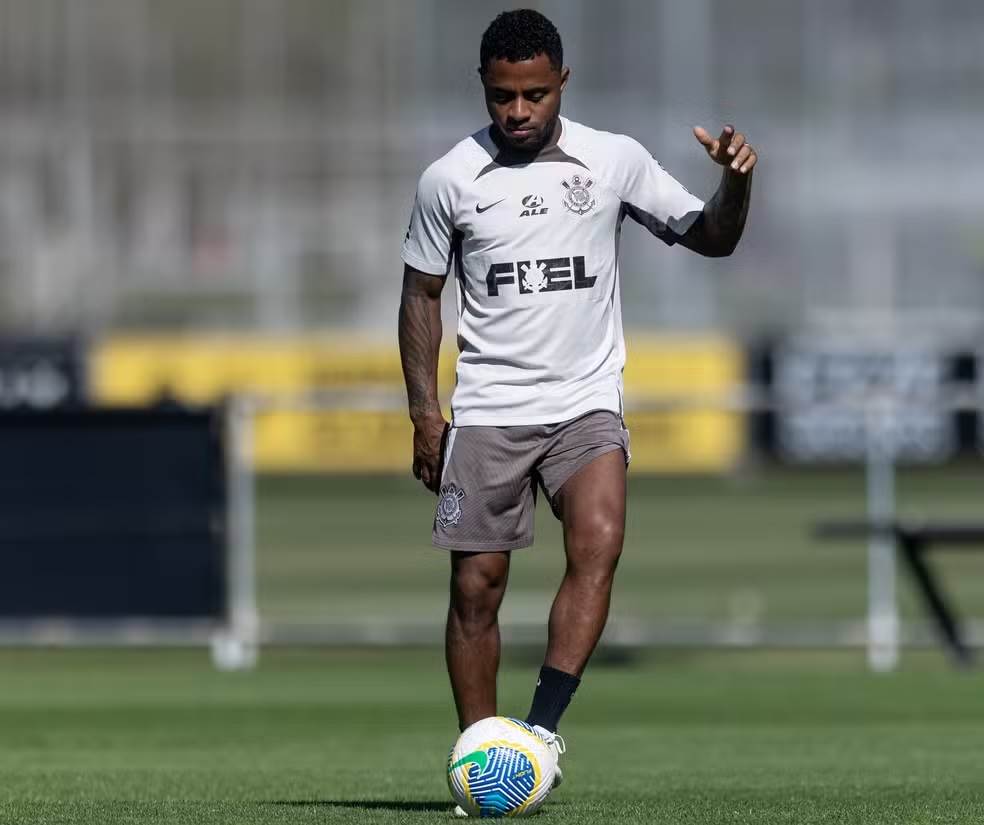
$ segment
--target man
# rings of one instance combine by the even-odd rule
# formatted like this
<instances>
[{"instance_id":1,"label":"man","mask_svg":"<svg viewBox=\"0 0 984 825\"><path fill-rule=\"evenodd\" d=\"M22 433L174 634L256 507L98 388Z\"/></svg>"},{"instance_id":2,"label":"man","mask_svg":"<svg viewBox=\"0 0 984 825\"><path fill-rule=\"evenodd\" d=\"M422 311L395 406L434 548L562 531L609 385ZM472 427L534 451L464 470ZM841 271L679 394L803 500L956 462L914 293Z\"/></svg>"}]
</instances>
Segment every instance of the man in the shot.
<instances>
[{"instance_id":1,"label":"man","mask_svg":"<svg viewBox=\"0 0 984 825\"><path fill-rule=\"evenodd\" d=\"M699 126L693 132L712 160L725 167L719 189L706 204L682 188L639 143L625 136L594 130L559 116L561 96L569 77L556 27L536 11L520 10L499 14L482 37L479 70L492 123L462 141L422 173L402 254L405 265L399 323L400 348L413 426L413 472L438 498L432 542L451 552L451 583L446 635L446 659L461 729L496 712L496 679L500 650L497 614L506 586L511 552L533 543L533 506L540 486L562 524L567 567L549 617L548 646L527 720L559 756L565 746L555 732L604 627L623 539L628 439L623 423L622 372L624 361L617 252L623 218L630 217L668 244L678 243L705 256L727 256L736 248L745 222L756 153L741 133L726 125L717 140ZM450 426L441 413L437 392L441 292L452 269L457 286L459 355Z\"/></svg>"}]
</instances>

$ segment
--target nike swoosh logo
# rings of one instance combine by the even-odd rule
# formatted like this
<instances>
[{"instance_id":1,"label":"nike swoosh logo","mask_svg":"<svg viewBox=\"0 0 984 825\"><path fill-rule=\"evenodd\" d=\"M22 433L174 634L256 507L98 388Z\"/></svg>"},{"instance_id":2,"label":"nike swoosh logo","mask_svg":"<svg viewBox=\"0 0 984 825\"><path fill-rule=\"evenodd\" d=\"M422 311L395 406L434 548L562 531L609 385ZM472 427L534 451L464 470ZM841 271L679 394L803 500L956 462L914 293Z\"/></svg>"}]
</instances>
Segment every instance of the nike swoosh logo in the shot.
<instances>
[{"instance_id":1,"label":"nike swoosh logo","mask_svg":"<svg viewBox=\"0 0 984 825\"><path fill-rule=\"evenodd\" d=\"M450 766L452 770L470 763L478 763L480 771L484 771L488 761L487 752L479 750L468 754Z\"/></svg>"},{"instance_id":2,"label":"nike swoosh logo","mask_svg":"<svg viewBox=\"0 0 984 825\"><path fill-rule=\"evenodd\" d=\"M476 205L476 212L480 214L497 205L505 200L504 198L497 201L486 206Z\"/></svg>"}]
</instances>

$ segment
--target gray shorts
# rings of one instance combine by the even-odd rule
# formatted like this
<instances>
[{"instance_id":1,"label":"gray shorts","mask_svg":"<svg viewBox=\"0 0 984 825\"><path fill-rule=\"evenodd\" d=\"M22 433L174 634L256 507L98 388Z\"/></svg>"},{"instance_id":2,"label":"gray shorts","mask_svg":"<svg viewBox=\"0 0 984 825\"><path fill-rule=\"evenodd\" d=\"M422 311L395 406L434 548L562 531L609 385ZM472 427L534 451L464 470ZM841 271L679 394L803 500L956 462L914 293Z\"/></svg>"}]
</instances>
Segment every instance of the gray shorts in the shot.
<instances>
[{"instance_id":1,"label":"gray shorts","mask_svg":"<svg viewBox=\"0 0 984 825\"><path fill-rule=\"evenodd\" d=\"M629 460L629 438L619 415L609 411L595 411L558 424L501 427L483 426L451 427L446 440L441 484L433 530L433 544L439 548L462 551L506 551L527 547L533 543L535 501L538 485L543 488L551 504L566 481L580 469L599 456L620 448Z\"/></svg>"}]
</instances>

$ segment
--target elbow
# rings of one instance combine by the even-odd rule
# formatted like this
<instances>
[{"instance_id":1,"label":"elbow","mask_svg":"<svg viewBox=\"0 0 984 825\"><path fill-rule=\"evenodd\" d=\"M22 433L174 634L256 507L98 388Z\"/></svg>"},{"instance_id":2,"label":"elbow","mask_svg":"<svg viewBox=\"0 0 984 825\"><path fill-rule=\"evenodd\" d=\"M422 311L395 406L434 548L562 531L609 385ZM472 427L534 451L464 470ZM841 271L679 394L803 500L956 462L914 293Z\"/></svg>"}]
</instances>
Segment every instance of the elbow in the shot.
<instances>
[{"instance_id":1,"label":"elbow","mask_svg":"<svg viewBox=\"0 0 984 825\"><path fill-rule=\"evenodd\" d=\"M730 257L735 251L737 247L737 239L733 242L722 242L711 245L702 250L703 256L711 258L723 258Z\"/></svg>"},{"instance_id":2,"label":"elbow","mask_svg":"<svg viewBox=\"0 0 984 825\"><path fill-rule=\"evenodd\" d=\"M709 258L721 258L728 257L735 252L742 234L740 228L734 230L730 227L719 227L709 222L702 222L699 226L699 230L686 233L680 240L682 244L692 251Z\"/></svg>"},{"instance_id":3,"label":"elbow","mask_svg":"<svg viewBox=\"0 0 984 825\"><path fill-rule=\"evenodd\" d=\"M711 246L711 251L710 256L720 258L730 257L737 249L741 236L741 228L738 231L733 233L729 232L718 236L715 241Z\"/></svg>"}]
</instances>

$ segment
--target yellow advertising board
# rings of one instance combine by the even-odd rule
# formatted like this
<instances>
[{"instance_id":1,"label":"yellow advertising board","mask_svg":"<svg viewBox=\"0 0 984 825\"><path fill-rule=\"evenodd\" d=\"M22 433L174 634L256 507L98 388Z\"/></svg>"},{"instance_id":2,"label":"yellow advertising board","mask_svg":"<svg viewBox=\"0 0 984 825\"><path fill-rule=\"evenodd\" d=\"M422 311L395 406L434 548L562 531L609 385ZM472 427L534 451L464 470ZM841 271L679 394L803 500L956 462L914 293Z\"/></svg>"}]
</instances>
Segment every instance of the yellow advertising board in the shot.
<instances>
[{"instance_id":1,"label":"yellow advertising board","mask_svg":"<svg viewBox=\"0 0 984 825\"><path fill-rule=\"evenodd\" d=\"M412 462L411 447L412 429L407 418L399 353L395 346L345 338L314 336L271 337L249 336L118 336L105 339L92 346L89 369L90 394L96 403L115 407L163 403L210 404L232 395L250 395L263 399L254 422L256 468L270 472L408 472ZM359 390L391 390L395 403L387 407L305 406L304 396L315 391L347 391L356 396ZM453 384L454 366L453 352L441 358L439 385L447 393Z\"/></svg>"},{"instance_id":2,"label":"yellow advertising board","mask_svg":"<svg viewBox=\"0 0 984 825\"><path fill-rule=\"evenodd\" d=\"M211 403L233 393L289 396L321 389L403 388L399 353L394 345L321 337L196 336L115 336L97 343L92 350L90 365L90 390L97 401L111 405L152 403L161 400L175 400L187 403ZM454 366L452 357L441 358L440 385L449 388L453 382Z\"/></svg>"},{"instance_id":3,"label":"yellow advertising board","mask_svg":"<svg viewBox=\"0 0 984 825\"><path fill-rule=\"evenodd\" d=\"M258 415L255 422L255 455L257 467L268 472L395 472L410 473L412 462L412 427L405 411L345 409L317 409L313 410L271 410Z\"/></svg>"},{"instance_id":4,"label":"yellow advertising board","mask_svg":"<svg viewBox=\"0 0 984 825\"><path fill-rule=\"evenodd\" d=\"M744 417L715 405L712 399L703 407L689 404L688 399L720 397L741 387L744 380L744 360L741 348L733 341L713 336L662 336L628 338L625 372L626 422L630 432L633 470L649 472L720 472L730 470L739 459L745 447L746 429Z\"/></svg>"},{"instance_id":5,"label":"yellow advertising board","mask_svg":"<svg viewBox=\"0 0 984 825\"><path fill-rule=\"evenodd\" d=\"M255 457L258 470L278 472L409 472L412 433L402 401L403 385L398 350L392 345L319 337L264 338L255 336L117 336L95 344L90 355L90 392L97 404L130 406L169 402L194 404L213 403L233 394L251 394L265 399L255 420ZM739 387L744 379L741 349L729 340L706 336L630 339L625 373L627 422L632 438L633 470L652 472L722 472L733 466L744 448L745 428L743 417L719 408L665 407L666 398L722 394ZM454 352L442 353L439 386L446 397L453 385ZM304 395L319 391L344 392L334 403L297 403ZM359 399L362 390L388 393L389 403L379 403L379 395Z\"/></svg>"}]
</instances>

